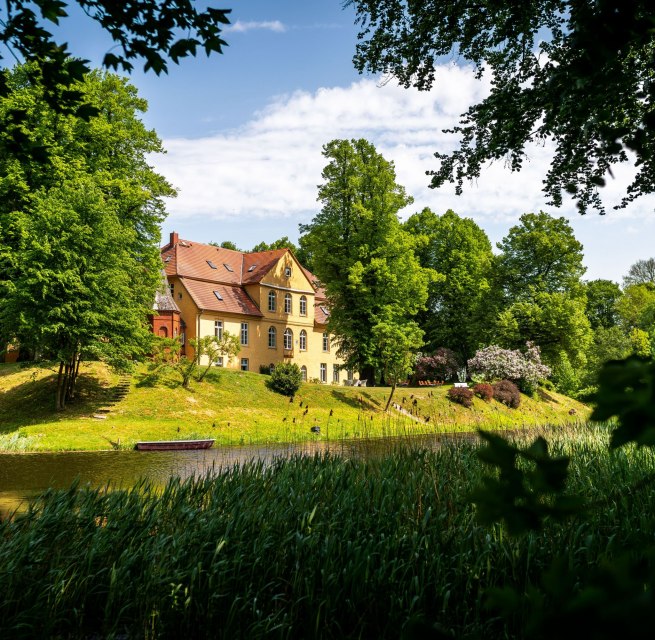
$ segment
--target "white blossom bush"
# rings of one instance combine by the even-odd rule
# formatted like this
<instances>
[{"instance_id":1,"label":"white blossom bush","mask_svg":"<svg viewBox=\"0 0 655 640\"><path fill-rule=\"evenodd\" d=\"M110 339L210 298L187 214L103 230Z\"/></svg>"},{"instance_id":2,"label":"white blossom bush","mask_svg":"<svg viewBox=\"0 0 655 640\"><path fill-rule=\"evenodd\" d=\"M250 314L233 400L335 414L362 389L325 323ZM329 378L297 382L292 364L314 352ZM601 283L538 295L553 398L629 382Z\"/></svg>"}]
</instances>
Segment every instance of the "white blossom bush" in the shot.
<instances>
[{"instance_id":1,"label":"white blossom bush","mask_svg":"<svg viewBox=\"0 0 655 640\"><path fill-rule=\"evenodd\" d=\"M523 392L529 393L535 390L538 383L550 376L552 370L541 362L539 347L528 341L525 354L518 350L509 350L493 345L484 348L477 351L474 357L468 360L468 369L474 380L479 377L486 381L507 379L515 382Z\"/></svg>"}]
</instances>

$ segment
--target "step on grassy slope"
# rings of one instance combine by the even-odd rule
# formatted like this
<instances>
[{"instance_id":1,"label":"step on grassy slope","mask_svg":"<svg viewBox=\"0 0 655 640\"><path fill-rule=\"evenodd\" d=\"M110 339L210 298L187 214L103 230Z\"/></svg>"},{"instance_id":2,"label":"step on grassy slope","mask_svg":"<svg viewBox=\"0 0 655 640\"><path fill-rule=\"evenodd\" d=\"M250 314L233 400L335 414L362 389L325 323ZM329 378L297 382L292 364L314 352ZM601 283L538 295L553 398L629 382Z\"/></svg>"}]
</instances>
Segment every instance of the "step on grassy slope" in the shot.
<instances>
[{"instance_id":1,"label":"step on grassy slope","mask_svg":"<svg viewBox=\"0 0 655 640\"><path fill-rule=\"evenodd\" d=\"M496 402L486 403L477 398L469 410L446 399L447 387L397 389L395 400L405 411L383 412L389 388L359 388L305 383L292 401L267 389L265 376L249 372L212 370L203 383L192 383L191 390L184 390L175 377L165 377L153 386L141 369L131 377L127 394L126 381L99 363L82 364L76 400L63 412L54 412L55 368L33 367L23 368L13 364L0 365L0 450L20 451L130 448L139 440L214 438L217 444L246 444L360 437L374 437L485 429L513 429L528 426L565 424L587 419L588 408L562 395L549 392L539 400L522 396L521 408L514 410ZM311 433L310 428L319 425L321 434Z\"/></svg>"}]
</instances>

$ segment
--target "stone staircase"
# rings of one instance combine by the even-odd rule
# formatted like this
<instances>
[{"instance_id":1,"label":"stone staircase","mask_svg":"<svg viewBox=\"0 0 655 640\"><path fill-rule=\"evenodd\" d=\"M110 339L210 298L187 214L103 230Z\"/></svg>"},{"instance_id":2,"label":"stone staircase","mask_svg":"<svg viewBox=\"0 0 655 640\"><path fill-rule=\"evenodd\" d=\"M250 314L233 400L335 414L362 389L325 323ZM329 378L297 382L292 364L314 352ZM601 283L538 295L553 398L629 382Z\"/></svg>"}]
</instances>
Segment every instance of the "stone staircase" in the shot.
<instances>
[{"instance_id":1,"label":"stone staircase","mask_svg":"<svg viewBox=\"0 0 655 640\"><path fill-rule=\"evenodd\" d=\"M106 419L108 415L117 403L118 403L126 397L130 390L131 384L131 375L124 374L120 376L118 384L112 388L108 404L97 409L93 417L97 419Z\"/></svg>"}]
</instances>

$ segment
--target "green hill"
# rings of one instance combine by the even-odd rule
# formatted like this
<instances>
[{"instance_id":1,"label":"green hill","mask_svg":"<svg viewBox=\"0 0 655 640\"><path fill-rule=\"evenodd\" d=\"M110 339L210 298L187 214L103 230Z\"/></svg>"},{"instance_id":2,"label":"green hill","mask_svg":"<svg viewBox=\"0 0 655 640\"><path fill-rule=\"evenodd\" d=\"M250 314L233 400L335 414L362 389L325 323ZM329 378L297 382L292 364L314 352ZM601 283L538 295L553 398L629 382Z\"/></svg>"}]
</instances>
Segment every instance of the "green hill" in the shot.
<instances>
[{"instance_id":1,"label":"green hill","mask_svg":"<svg viewBox=\"0 0 655 640\"><path fill-rule=\"evenodd\" d=\"M304 383L293 401L269 390L265 384L267 377L256 373L213 369L203 383L193 383L190 390L184 390L174 376L165 377L153 386L141 368L130 378L121 378L99 363L85 363L81 367L77 397L64 412L54 412L55 368L33 367L23 368L13 364L0 364L0 451L93 450L131 447L139 440L185 439L211 437L219 444L249 444L404 435L484 429L510 429L548 425L559 425L586 420L589 410L584 405L553 392L541 393L539 400L523 396L519 409L511 409L495 401L486 403L477 398L470 409L451 403L446 396L448 386L437 387L399 388L394 399L404 410L383 411L390 388L356 388ZM320 426L320 434L311 433L311 426Z\"/></svg>"}]
</instances>

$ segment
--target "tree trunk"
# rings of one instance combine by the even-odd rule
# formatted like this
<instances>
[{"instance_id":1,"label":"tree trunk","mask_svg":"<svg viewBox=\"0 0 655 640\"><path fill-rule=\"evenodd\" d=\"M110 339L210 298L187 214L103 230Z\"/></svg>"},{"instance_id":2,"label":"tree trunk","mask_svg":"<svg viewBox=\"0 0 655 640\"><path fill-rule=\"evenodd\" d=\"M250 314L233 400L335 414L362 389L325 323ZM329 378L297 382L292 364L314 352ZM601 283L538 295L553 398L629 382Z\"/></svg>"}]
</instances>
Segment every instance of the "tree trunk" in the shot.
<instances>
[{"instance_id":1,"label":"tree trunk","mask_svg":"<svg viewBox=\"0 0 655 640\"><path fill-rule=\"evenodd\" d=\"M56 411L63 410L64 406L63 402L64 376L63 377L64 362L62 360L60 364L57 381L56 398Z\"/></svg>"},{"instance_id":2,"label":"tree trunk","mask_svg":"<svg viewBox=\"0 0 655 640\"><path fill-rule=\"evenodd\" d=\"M387 412L391 403L392 398L396 389L396 384L395 381L392 385L391 392L386 405L385 408L385 412Z\"/></svg>"},{"instance_id":3,"label":"tree trunk","mask_svg":"<svg viewBox=\"0 0 655 640\"><path fill-rule=\"evenodd\" d=\"M359 374L360 380L367 380L367 386L375 386L375 368L370 365L366 365L360 369Z\"/></svg>"}]
</instances>

